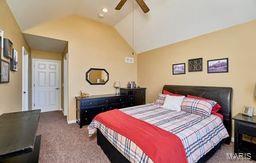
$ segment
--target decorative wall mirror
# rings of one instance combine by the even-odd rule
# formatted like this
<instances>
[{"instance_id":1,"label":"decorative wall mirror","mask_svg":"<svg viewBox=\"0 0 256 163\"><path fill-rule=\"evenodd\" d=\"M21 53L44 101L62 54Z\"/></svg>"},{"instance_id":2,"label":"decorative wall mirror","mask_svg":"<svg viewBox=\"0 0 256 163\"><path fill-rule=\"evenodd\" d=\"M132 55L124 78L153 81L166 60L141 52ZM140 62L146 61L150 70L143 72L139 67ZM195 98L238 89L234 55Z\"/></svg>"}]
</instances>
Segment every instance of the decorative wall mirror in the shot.
<instances>
[{"instance_id":1,"label":"decorative wall mirror","mask_svg":"<svg viewBox=\"0 0 256 163\"><path fill-rule=\"evenodd\" d=\"M86 73L86 80L92 85L105 85L109 80L109 72L108 74L107 70L98 68L93 68L89 69Z\"/></svg>"}]
</instances>

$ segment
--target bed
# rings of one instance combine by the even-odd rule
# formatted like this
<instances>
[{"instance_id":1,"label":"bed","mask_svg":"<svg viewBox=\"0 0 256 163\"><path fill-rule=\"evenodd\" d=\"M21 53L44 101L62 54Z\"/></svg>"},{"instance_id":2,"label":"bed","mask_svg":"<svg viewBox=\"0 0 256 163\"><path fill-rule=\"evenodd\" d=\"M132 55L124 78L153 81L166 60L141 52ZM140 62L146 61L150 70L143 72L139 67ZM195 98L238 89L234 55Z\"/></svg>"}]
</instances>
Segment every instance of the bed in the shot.
<instances>
[{"instance_id":1,"label":"bed","mask_svg":"<svg viewBox=\"0 0 256 163\"><path fill-rule=\"evenodd\" d=\"M206 148L206 151L202 152L202 148L197 151L195 149L192 154L188 154L192 150L191 144L187 144L183 142L186 153L187 153L188 162L205 162L220 148L223 143L229 144L231 140L231 134L232 129L231 116L232 94L232 88L216 87L187 86L165 85L163 89L177 94L198 96L214 100L219 103L222 107L221 113L223 116L223 123L220 124L220 120L214 116L212 116L204 121L210 121L206 122L201 122L192 127L200 128L200 125L209 123L212 120L211 124L215 124L217 129L217 126L223 126L228 134L226 134L223 131L222 137L218 142L218 137L212 137L210 138L212 142L211 144L212 148ZM177 129L172 127L176 125L171 123L177 120L172 117L181 117L184 119L178 119L177 121L187 121L189 122L180 125L189 124L193 122L198 121L199 117L182 112L176 113L170 113L166 110L156 109L160 113L155 113L156 107L152 104L148 104L148 105L131 108L126 108L122 111L128 114L134 114L133 116L144 120L149 123L154 124L154 122L151 122L152 120L145 118L155 116L155 114L159 115L159 118L163 118L160 116L169 116L170 122L168 121L169 131L175 132ZM144 156L143 151L136 151L137 153L141 152L142 154L143 160L138 161L135 158L131 159L128 152L126 153L120 149L116 143L105 134L108 134L107 129L103 127L99 130L100 126L97 130L97 144L100 146L111 162L153 162L148 157ZM166 123L155 124L160 128L166 126ZM135 115L138 109L146 113ZM187 131L185 132L178 132L180 139ZM205 147L209 146L208 141ZM124 139L122 136L118 139ZM212 125L208 126L212 128ZM204 131L198 131L203 133ZM154 114L149 111L151 110ZM158 118L157 116L153 118ZM117 135L116 133L112 135Z\"/></svg>"}]
</instances>

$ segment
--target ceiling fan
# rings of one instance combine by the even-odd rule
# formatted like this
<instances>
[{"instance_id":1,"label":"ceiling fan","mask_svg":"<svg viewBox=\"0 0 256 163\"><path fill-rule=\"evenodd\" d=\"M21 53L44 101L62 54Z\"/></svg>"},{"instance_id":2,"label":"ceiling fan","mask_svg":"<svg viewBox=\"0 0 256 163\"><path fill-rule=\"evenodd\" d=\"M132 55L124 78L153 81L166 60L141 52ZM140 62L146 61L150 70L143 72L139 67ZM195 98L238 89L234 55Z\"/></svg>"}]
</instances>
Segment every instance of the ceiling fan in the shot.
<instances>
[{"instance_id":1,"label":"ceiling fan","mask_svg":"<svg viewBox=\"0 0 256 163\"><path fill-rule=\"evenodd\" d=\"M150 10L144 1L145 0L136 0L139 5L145 14L146 13L150 11ZM124 5L127 1L128 0L121 0L118 5L117 5L115 9L118 10L120 10Z\"/></svg>"}]
</instances>

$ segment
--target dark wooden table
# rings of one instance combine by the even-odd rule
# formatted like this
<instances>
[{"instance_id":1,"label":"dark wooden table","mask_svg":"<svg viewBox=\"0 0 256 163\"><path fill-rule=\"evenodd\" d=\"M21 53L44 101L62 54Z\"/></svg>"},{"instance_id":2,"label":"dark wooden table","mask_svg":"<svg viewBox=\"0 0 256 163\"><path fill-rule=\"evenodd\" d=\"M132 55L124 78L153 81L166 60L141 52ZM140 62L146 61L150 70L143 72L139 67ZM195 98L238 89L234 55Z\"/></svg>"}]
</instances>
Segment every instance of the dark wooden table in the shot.
<instances>
[{"instance_id":1,"label":"dark wooden table","mask_svg":"<svg viewBox=\"0 0 256 163\"><path fill-rule=\"evenodd\" d=\"M19 112L4 114L0 116L0 162L10 162L11 159L13 163L16 159L18 163L19 162L24 162L25 159L26 161L25 162L31 162L31 159L27 158L32 156L36 159L39 159L35 155L35 154L39 155L40 145L40 136L36 137L36 135L40 114L40 110L34 110L36 111ZM32 161L35 162L37 161Z\"/></svg>"},{"instance_id":2,"label":"dark wooden table","mask_svg":"<svg viewBox=\"0 0 256 163\"><path fill-rule=\"evenodd\" d=\"M246 116L239 113L233 118L235 122L235 137L234 152L237 153L251 153L252 159L256 160L256 144L243 140L243 136L245 135L247 136L256 137L256 116L252 117Z\"/></svg>"}]
</instances>

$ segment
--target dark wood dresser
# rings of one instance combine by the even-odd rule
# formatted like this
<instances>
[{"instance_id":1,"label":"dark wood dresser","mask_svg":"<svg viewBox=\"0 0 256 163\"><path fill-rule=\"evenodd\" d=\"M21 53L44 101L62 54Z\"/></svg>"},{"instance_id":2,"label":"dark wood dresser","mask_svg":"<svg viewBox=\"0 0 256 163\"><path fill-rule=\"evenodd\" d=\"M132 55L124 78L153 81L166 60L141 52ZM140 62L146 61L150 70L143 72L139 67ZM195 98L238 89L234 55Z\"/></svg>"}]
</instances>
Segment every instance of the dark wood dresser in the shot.
<instances>
[{"instance_id":1,"label":"dark wood dresser","mask_svg":"<svg viewBox=\"0 0 256 163\"><path fill-rule=\"evenodd\" d=\"M125 95L127 95L133 98L134 98L134 106L140 105L144 105L146 102L146 88L121 88L120 90L120 94Z\"/></svg>"},{"instance_id":2,"label":"dark wood dresser","mask_svg":"<svg viewBox=\"0 0 256 163\"><path fill-rule=\"evenodd\" d=\"M85 98L77 97L76 98L76 116L77 122L80 126L81 129L83 125L88 125L96 115L102 112L114 109L118 109L127 107L134 106L134 98L130 96L126 95L122 95L108 94L110 95L106 95L90 96Z\"/></svg>"}]
</instances>

